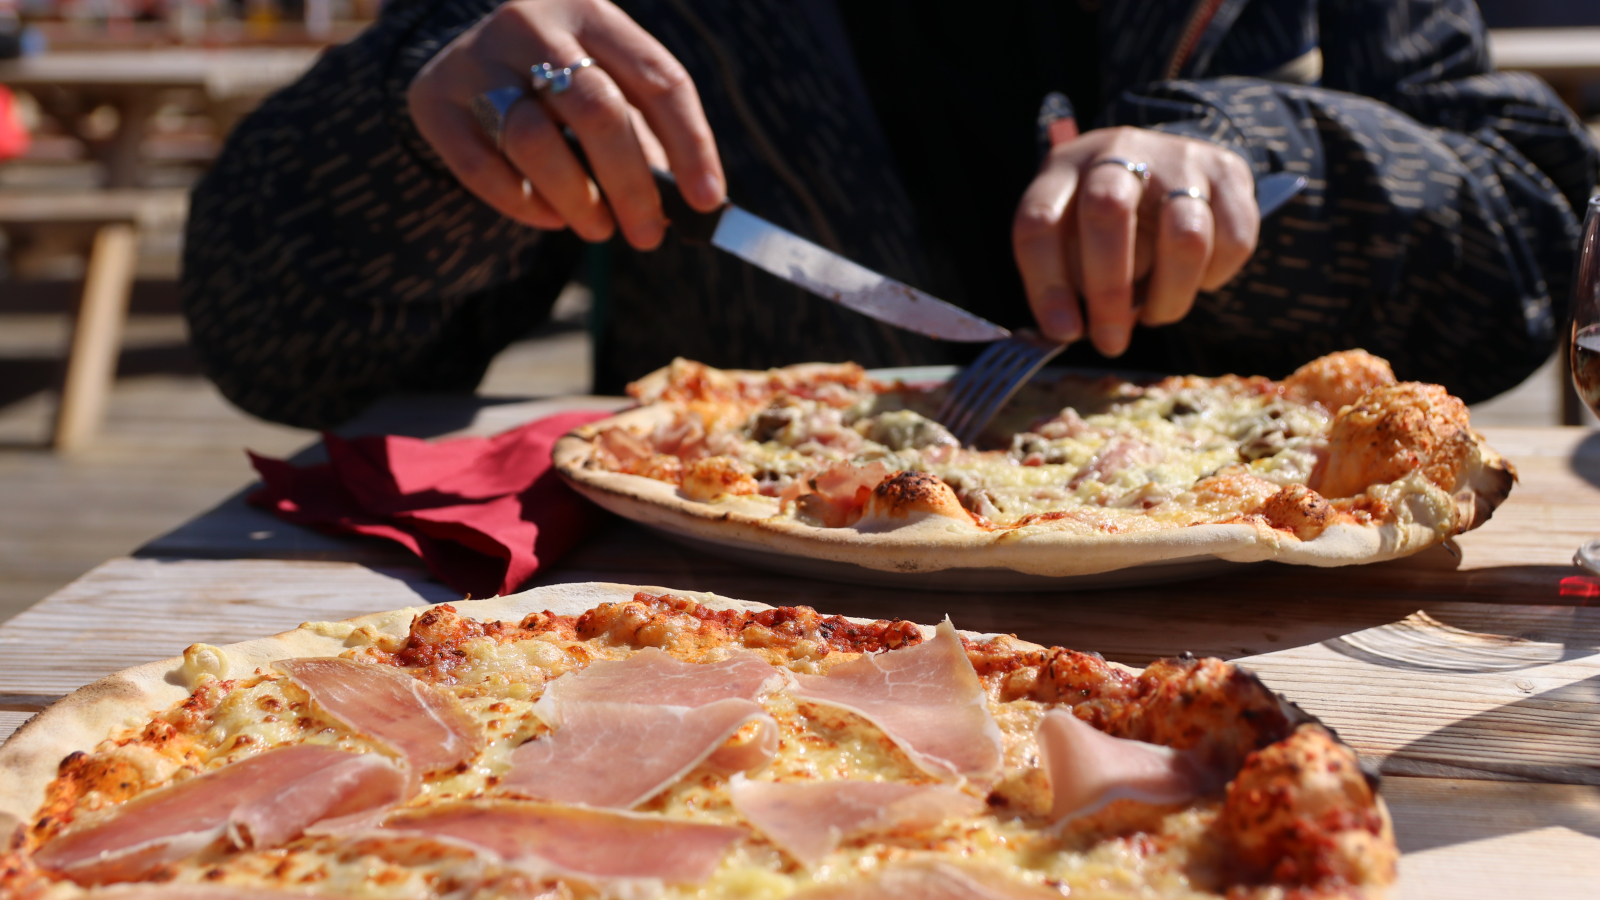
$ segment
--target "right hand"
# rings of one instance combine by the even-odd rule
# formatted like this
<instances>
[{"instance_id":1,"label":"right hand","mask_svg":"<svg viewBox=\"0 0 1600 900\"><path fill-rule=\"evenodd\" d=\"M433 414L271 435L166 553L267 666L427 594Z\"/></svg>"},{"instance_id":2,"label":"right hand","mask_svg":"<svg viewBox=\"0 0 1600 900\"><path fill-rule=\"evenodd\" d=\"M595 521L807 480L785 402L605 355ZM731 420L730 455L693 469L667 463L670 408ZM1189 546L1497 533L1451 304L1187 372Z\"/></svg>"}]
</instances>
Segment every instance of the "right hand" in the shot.
<instances>
[{"instance_id":1,"label":"right hand","mask_svg":"<svg viewBox=\"0 0 1600 900\"><path fill-rule=\"evenodd\" d=\"M418 130L467 189L508 217L539 229L571 228L587 242L607 241L618 226L631 246L647 250L659 245L667 225L649 167L669 166L690 206L709 212L724 202L725 181L711 130L688 72L663 46L608 0L511 0L450 43L422 69L408 89L408 105ZM576 71L570 89L556 96L546 90L514 104L507 113L501 151L495 148L470 111L471 99L486 90L529 83L530 68L543 62L565 67L588 55L597 65ZM600 185L594 185L562 137L564 124L577 135Z\"/></svg>"}]
</instances>

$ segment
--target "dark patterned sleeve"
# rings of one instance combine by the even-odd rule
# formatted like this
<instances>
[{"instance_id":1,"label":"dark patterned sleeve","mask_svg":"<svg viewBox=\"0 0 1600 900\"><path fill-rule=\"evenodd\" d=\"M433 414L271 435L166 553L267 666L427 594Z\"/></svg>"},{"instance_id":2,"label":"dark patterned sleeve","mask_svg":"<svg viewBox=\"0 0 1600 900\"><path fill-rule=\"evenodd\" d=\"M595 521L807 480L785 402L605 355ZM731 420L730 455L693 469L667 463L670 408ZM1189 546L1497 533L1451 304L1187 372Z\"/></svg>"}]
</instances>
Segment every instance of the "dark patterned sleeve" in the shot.
<instances>
[{"instance_id":1,"label":"dark patterned sleeve","mask_svg":"<svg viewBox=\"0 0 1600 900\"><path fill-rule=\"evenodd\" d=\"M1323 0L1320 10L1323 87L1301 87L1248 78L1164 82L1123 96L1108 112L1109 120L1206 138L1240 151L1260 173L1286 170L1307 174L1311 185L1301 197L1263 224L1258 251L1238 278L1215 294L1202 296L1188 320L1161 331L1173 356L1198 370L1253 369L1281 375L1302 360L1356 345L1389 358L1400 377L1441 383L1472 403L1515 386L1548 357L1563 320L1582 210L1595 181L1595 151L1583 127L1546 85L1531 76L1490 72L1482 24L1470 0Z\"/></svg>"},{"instance_id":2,"label":"dark patterned sleeve","mask_svg":"<svg viewBox=\"0 0 1600 900\"><path fill-rule=\"evenodd\" d=\"M203 369L233 403L263 418L308 427L328 427L349 418L385 391L472 390L495 353L544 318L582 249L568 233L542 233L507 220L464 190L418 134L405 108L405 91L418 69L444 45L495 7L493 0L391 0L381 20L351 43L329 50L306 77L270 98L231 134L218 162L194 190L183 267L184 307Z\"/></svg>"}]
</instances>

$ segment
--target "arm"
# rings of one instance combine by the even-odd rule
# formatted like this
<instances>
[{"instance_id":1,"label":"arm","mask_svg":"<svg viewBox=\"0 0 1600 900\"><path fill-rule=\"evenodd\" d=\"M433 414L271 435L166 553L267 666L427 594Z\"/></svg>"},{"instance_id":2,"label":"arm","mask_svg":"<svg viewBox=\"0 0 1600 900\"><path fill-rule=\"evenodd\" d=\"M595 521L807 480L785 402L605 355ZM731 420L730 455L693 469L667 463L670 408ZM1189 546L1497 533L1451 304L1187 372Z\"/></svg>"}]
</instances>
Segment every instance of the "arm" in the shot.
<instances>
[{"instance_id":1,"label":"arm","mask_svg":"<svg viewBox=\"0 0 1600 900\"><path fill-rule=\"evenodd\" d=\"M1313 181L1303 197L1263 224L1258 250L1239 278L1198 300L1191 316L1165 336L1175 355L1198 370L1249 368L1277 372L1331 350L1358 345L1391 359L1401 377L1440 382L1471 402L1513 387L1547 358L1564 317L1581 211L1594 182L1595 152L1582 127L1545 85L1529 76L1488 72L1482 24L1465 0L1347 0L1322 4L1323 89L1239 78L1163 83L1123 96L1107 113L1112 121L1202 138L1241 153L1257 171L1303 171Z\"/></svg>"},{"instance_id":2,"label":"arm","mask_svg":"<svg viewBox=\"0 0 1600 900\"><path fill-rule=\"evenodd\" d=\"M445 44L495 7L489 0L392 0L380 21L350 44L331 49L304 79L273 96L234 131L216 165L196 188L186 239L183 280L184 305L202 367L231 401L262 418L322 428L345 420L386 391L472 390L495 353L544 318L581 252L581 244L567 232L541 232L505 218L462 188L418 134L406 109L406 89L419 69Z\"/></svg>"}]
</instances>

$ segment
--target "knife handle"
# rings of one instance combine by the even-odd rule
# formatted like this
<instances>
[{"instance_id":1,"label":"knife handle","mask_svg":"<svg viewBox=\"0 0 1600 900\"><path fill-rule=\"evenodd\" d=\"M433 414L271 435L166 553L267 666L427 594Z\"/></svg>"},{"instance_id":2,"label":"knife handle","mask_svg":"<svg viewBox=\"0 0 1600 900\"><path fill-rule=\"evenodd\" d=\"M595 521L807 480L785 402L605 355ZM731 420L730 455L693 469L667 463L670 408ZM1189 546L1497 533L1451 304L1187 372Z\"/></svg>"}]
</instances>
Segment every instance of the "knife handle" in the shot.
<instances>
[{"instance_id":1,"label":"knife handle","mask_svg":"<svg viewBox=\"0 0 1600 900\"><path fill-rule=\"evenodd\" d=\"M663 211L670 224L678 229L681 241L693 244L710 243L727 203L712 212L699 212L689 205L680 190L673 174L669 171L651 166L651 173L659 194ZM563 134L569 148L590 178L599 186L599 182L579 141L570 128L563 128Z\"/></svg>"}]
</instances>

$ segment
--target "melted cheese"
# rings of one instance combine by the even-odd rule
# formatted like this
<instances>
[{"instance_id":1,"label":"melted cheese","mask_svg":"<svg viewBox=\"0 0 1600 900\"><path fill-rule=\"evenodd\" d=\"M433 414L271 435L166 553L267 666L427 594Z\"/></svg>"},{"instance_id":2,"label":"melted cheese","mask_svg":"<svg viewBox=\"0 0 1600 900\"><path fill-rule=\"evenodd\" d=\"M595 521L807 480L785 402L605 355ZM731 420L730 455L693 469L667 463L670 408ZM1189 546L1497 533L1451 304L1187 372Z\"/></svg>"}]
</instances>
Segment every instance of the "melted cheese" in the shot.
<instances>
[{"instance_id":1,"label":"melted cheese","mask_svg":"<svg viewBox=\"0 0 1600 900\"><path fill-rule=\"evenodd\" d=\"M1206 828L1218 815L1214 800L1179 809L1121 802L1056 834L1043 816L1050 802L1033 735L1045 707L1027 699L1006 703L989 702L1001 731L1006 769L994 792L1006 802L989 811L917 833L869 836L846 841L808 870L757 835L738 844L708 883L668 889L665 897L781 898L808 886L866 875L886 865L923 856L956 857L1002 871L1021 882L1060 886L1063 891L1110 891L1171 897L1204 896L1190 881L1216 853ZM175 881L237 882L355 897L510 897L539 893L525 875L485 861L464 850L404 837L361 838L306 836L282 848L196 857L174 867ZM547 682L598 657L626 657L632 650L539 637L505 643L483 638L463 642L464 664L441 683L486 730L490 746L465 772L429 777L414 804L493 795L513 749L545 728L531 710ZM779 692L761 701L781 729L780 750L770 765L750 776L763 780L852 779L920 784L933 782L885 734L855 714ZM308 710L305 695L294 683L272 671L259 671L238 680L209 714L209 727L182 749L192 769L215 768L277 743L304 741L377 752L381 748ZM739 824L726 777L702 766L640 806L639 811L710 823ZM112 740L101 753L152 753L147 745ZM51 897L76 897L80 889L65 883L52 887ZM797 652L794 670L815 670L815 663ZM202 689L219 687L213 674L201 674ZM574 897L591 896L584 885L568 885ZM180 762L173 758L165 768L170 778Z\"/></svg>"},{"instance_id":2,"label":"melted cheese","mask_svg":"<svg viewBox=\"0 0 1600 900\"><path fill-rule=\"evenodd\" d=\"M1247 466L1249 473L1278 486L1305 482L1314 470L1331 416L1320 406L1298 403L1225 380L1190 379L1178 386L1145 388L1132 398L1126 385L1093 398L1100 411L1045 406L1054 395L1042 391L1013 404L1006 417L1019 424L1008 450L959 450L946 430L909 407L930 410L937 396L903 392L861 395L846 409L785 395L755 413L739 428L710 436L709 449L738 459L773 496L812 469L842 460L861 465L881 460L892 468L933 473L952 487L966 508L999 526L1013 526L1030 516L1086 510L1085 529L1173 527L1226 518L1247 511L1243 498L1191 494L1197 481L1231 466ZM806 519L805 512L792 508L779 513L774 513Z\"/></svg>"}]
</instances>

